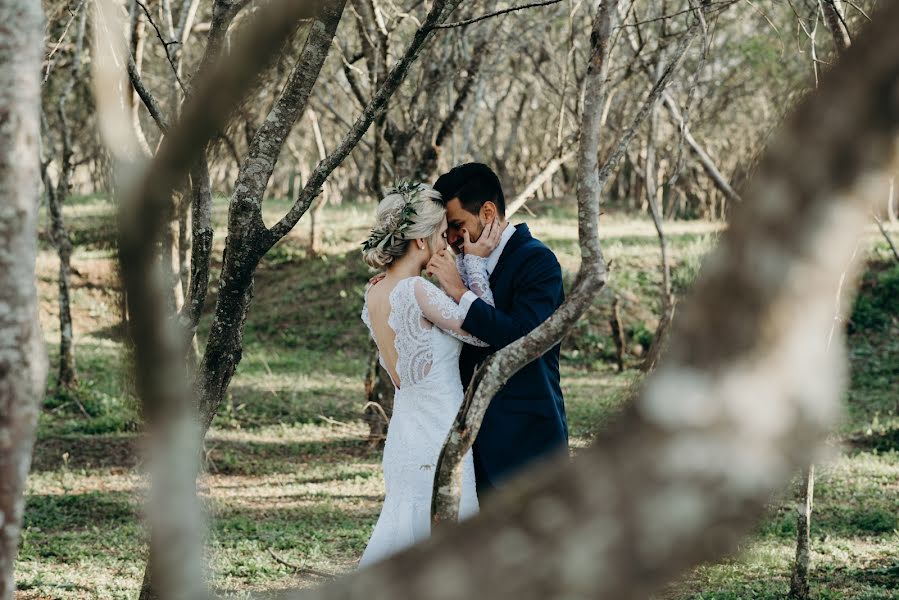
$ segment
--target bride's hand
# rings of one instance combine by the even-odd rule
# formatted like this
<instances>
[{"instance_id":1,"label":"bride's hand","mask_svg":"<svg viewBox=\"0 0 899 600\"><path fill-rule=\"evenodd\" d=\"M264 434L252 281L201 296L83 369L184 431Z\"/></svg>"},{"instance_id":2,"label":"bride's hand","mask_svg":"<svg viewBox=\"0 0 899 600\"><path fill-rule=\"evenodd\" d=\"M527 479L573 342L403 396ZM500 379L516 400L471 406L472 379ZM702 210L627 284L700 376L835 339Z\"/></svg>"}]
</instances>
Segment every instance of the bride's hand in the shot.
<instances>
[{"instance_id":1,"label":"bride's hand","mask_svg":"<svg viewBox=\"0 0 899 600\"><path fill-rule=\"evenodd\" d=\"M464 284L459 273L455 259L452 253L447 250L440 250L434 254L428 263L426 269L427 274L435 277L444 291L458 302L468 289Z\"/></svg>"},{"instance_id":2,"label":"bride's hand","mask_svg":"<svg viewBox=\"0 0 899 600\"><path fill-rule=\"evenodd\" d=\"M501 239L504 226L495 218L484 230L478 240L473 242L470 239L468 229L462 229L463 241L463 253L486 258L497 248Z\"/></svg>"},{"instance_id":3,"label":"bride's hand","mask_svg":"<svg viewBox=\"0 0 899 600\"><path fill-rule=\"evenodd\" d=\"M376 275L369 280L368 285L370 287L375 285L381 281L386 277L386 273L383 273L383 272Z\"/></svg>"}]
</instances>

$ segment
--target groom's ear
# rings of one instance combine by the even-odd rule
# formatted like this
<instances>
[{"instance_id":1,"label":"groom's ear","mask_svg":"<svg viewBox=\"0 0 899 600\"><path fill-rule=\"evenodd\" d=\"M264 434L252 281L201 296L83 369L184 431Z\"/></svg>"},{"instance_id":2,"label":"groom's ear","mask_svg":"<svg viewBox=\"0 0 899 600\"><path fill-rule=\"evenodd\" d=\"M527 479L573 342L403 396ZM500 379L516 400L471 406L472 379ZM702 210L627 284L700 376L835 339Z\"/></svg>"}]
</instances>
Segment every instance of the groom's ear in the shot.
<instances>
[{"instance_id":1,"label":"groom's ear","mask_svg":"<svg viewBox=\"0 0 899 600\"><path fill-rule=\"evenodd\" d=\"M481 207L480 211L480 215L482 222L487 223L491 221L497 217L498 211L496 205L491 201L486 201Z\"/></svg>"}]
</instances>

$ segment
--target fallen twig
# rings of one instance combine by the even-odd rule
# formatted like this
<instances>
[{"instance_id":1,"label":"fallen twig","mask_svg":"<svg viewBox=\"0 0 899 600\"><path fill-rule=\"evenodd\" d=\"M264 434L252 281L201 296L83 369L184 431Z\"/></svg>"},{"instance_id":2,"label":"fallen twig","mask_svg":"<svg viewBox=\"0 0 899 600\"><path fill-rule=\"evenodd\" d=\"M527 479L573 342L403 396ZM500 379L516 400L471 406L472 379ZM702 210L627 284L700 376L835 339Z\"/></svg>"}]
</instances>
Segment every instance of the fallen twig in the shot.
<instances>
[{"instance_id":1,"label":"fallen twig","mask_svg":"<svg viewBox=\"0 0 899 600\"><path fill-rule=\"evenodd\" d=\"M299 565L289 562L281 557L270 548L268 550L270 555L276 562L294 570L296 573L304 573L328 579L334 579L339 575L337 574L324 572L308 567Z\"/></svg>"}]
</instances>

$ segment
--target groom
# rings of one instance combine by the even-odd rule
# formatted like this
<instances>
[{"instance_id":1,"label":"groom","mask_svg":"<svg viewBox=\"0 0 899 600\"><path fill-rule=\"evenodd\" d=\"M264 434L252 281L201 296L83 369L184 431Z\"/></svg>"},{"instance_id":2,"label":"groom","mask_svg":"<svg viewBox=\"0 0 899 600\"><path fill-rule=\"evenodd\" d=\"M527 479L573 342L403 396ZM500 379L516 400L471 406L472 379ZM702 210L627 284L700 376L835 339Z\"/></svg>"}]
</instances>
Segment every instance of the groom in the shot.
<instances>
[{"instance_id":1,"label":"groom","mask_svg":"<svg viewBox=\"0 0 899 600\"><path fill-rule=\"evenodd\" d=\"M434 187L440 192L446 208L448 242L461 254L465 235L476 242L490 225L504 227L499 244L488 258L488 271L495 304L494 308L469 291L447 289L454 281L440 281L446 291L455 296L466 313L462 329L491 345L487 348L466 345L461 352L460 368L463 384L467 386L476 367L490 355L525 335L547 319L564 300L561 268L553 252L532 236L526 224L514 226L505 220L505 202L499 179L487 165L467 162L438 177ZM491 401L473 448L478 493L482 498L508 477L545 455L568 450L568 431L559 370L560 345L556 346L512 376Z\"/></svg>"}]
</instances>

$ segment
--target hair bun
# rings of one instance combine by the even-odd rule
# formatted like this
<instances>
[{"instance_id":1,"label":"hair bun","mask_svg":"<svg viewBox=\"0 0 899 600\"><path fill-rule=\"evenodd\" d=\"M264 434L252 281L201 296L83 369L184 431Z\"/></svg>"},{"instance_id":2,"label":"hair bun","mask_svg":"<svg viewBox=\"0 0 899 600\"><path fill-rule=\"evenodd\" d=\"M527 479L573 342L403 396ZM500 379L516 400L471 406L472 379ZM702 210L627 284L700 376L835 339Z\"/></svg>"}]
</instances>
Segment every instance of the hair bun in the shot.
<instances>
[{"instance_id":1,"label":"hair bun","mask_svg":"<svg viewBox=\"0 0 899 600\"><path fill-rule=\"evenodd\" d=\"M364 262L369 266L376 269L382 269L394 261L394 257L380 248L375 247L363 251L362 256Z\"/></svg>"},{"instance_id":2,"label":"hair bun","mask_svg":"<svg viewBox=\"0 0 899 600\"><path fill-rule=\"evenodd\" d=\"M362 245L362 258L366 264L376 269L383 269L406 253L412 239L427 238L433 235L444 219L445 210L440 201L440 194L428 184L400 182L381 200L376 210L375 223L368 238Z\"/></svg>"}]
</instances>

